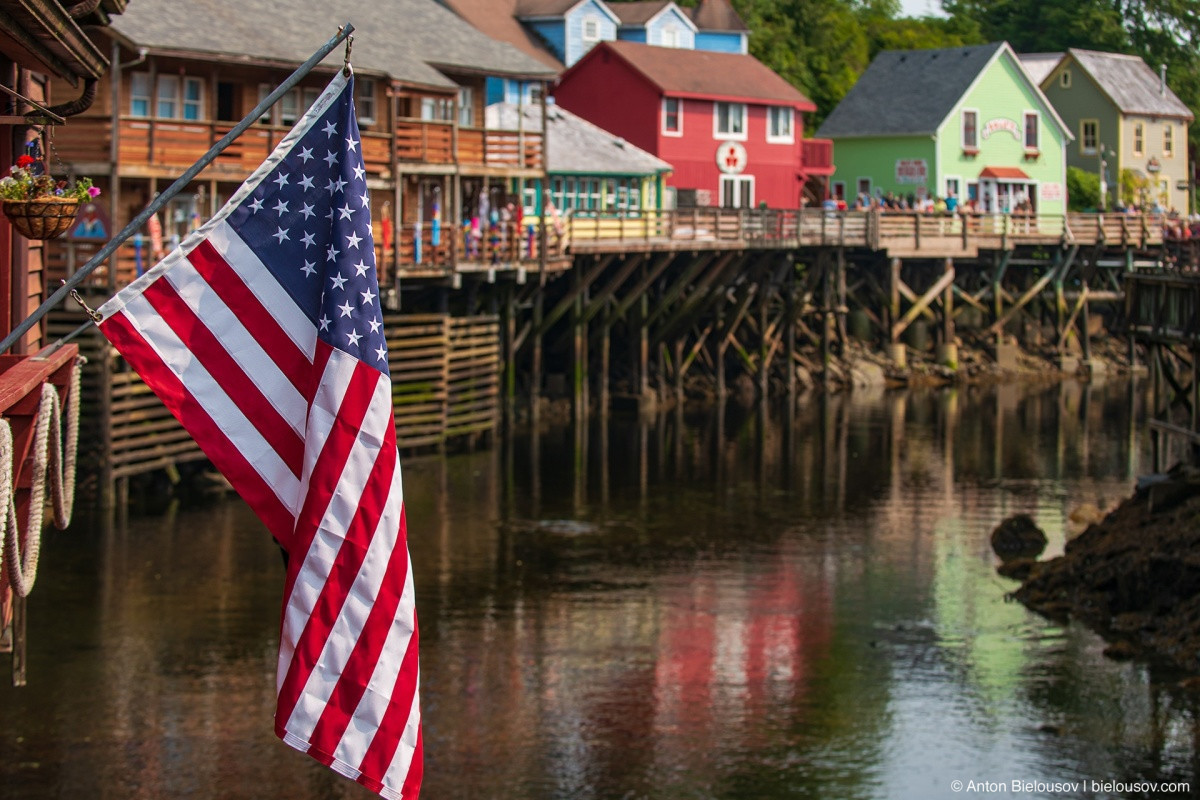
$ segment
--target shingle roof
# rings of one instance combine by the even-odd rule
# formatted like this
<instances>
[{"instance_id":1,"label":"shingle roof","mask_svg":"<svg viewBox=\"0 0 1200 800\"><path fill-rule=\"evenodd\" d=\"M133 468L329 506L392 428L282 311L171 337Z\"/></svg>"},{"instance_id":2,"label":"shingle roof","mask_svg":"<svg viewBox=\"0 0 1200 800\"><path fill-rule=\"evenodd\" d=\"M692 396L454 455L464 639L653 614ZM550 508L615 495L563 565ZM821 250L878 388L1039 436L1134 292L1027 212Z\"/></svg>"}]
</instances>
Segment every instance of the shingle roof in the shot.
<instances>
[{"instance_id":1,"label":"shingle roof","mask_svg":"<svg viewBox=\"0 0 1200 800\"><path fill-rule=\"evenodd\" d=\"M571 69L576 69L595 58L603 51L612 50L666 94L734 98L755 101L792 104L808 110L815 110L815 105L807 97L777 74L753 57L745 54L667 48L626 41L607 41L599 44Z\"/></svg>"},{"instance_id":2,"label":"shingle roof","mask_svg":"<svg viewBox=\"0 0 1200 800\"><path fill-rule=\"evenodd\" d=\"M671 165L615 135L551 103L547 108L547 170L551 173L568 173L602 175L649 175L671 171ZM501 103L487 107L487 126L508 130L517 130L518 110L516 105ZM534 131L541 131L541 105L527 105L522 108L524 116L524 129Z\"/></svg>"},{"instance_id":3,"label":"shingle roof","mask_svg":"<svg viewBox=\"0 0 1200 800\"><path fill-rule=\"evenodd\" d=\"M1115 53L1073 49L1067 52L1092 78L1104 93L1109 96L1122 113L1174 117L1193 120L1193 112L1167 87L1162 87L1161 78L1138 56Z\"/></svg>"},{"instance_id":4,"label":"shingle roof","mask_svg":"<svg viewBox=\"0 0 1200 800\"><path fill-rule=\"evenodd\" d=\"M355 28L351 62L360 70L387 74L399 80L425 85L450 87L455 85L431 65L516 76L552 77L546 66L508 44L491 39L433 0L391 0L381 3L370 0L289 0L284 7L272 0L139 0L130 3L122 16L113 20L112 29L136 46L233 57L244 56L295 65L304 61L348 20ZM328 57L327 64L343 57L340 49ZM281 14L286 14L287 24L280 24Z\"/></svg>"},{"instance_id":5,"label":"shingle roof","mask_svg":"<svg viewBox=\"0 0 1200 800\"><path fill-rule=\"evenodd\" d=\"M491 37L509 43L557 72L561 72L566 67L544 43L517 19L517 0L439 0L446 6L476 28Z\"/></svg>"},{"instance_id":6,"label":"shingle roof","mask_svg":"<svg viewBox=\"0 0 1200 800\"><path fill-rule=\"evenodd\" d=\"M609 7L617 16L623 25L643 25L670 4L672 0L635 0L631 2L622 2L612 3Z\"/></svg>"},{"instance_id":7,"label":"shingle roof","mask_svg":"<svg viewBox=\"0 0 1200 800\"><path fill-rule=\"evenodd\" d=\"M932 50L886 51L879 53L853 87L822 124L816 135L828 138L853 136L906 135L932 135L997 52L1006 45L1002 42L975 46Z\"/></svg>"},{"instance_id":8,"label":"shingle roof","mask_svg":"<svg viewBox=\"0 0 1200 800\"><path fill-rule=\"evenodd\" d=\"M1035 82L1040 86L1060 62L1065 54L1061 52L1055 53L1041 53L1019 54L1020 61Z\"/></svg>"},{"instance_id":9,"label":"shingle roof","mask_svg":"<svg viewBox=\"0 0 1200 800\"><path fill-rule=\"evenodd\" d=\"M578 4L582 0L516 0L516 14L521 17L559 16Z\"/></svg>"},{"instance_id":10,"label":"shingle roof","mask_svg":"<svg viewBox=\"0 0 1200 800\"><path fill-rule=\"evenodd\" d=\"M748 28L728 0L701 0L697 6L689 10L691 17L700 30L731 32L748 33Z\"/></svg>"}]
</instances>

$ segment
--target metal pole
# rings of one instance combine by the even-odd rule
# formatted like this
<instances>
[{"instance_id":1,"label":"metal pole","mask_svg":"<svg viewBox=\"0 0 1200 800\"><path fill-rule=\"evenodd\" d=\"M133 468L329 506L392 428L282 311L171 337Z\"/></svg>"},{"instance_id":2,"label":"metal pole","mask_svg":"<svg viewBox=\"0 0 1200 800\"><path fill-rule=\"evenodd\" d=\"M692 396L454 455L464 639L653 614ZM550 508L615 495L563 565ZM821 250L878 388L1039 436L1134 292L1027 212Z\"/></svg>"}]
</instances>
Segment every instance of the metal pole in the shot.
<instances>
[{"instance_id":1,"label":"metal pole","mask_svg":"<svg viewBox=\"0 0 1200 800\"><path fill-rule=\"evenodd\" d=\"M57 305L92 272L112 254L152 216L181 191L235 139L257 121L265 111L301 80L336 47L350 36L354 28L348 21L338 32L261 102L240 122L170 186L160 194L82 267L74 273L28 317L20 323L0 343L0 353L6 352L47 313Z\"/></svg>"}]
</instances>

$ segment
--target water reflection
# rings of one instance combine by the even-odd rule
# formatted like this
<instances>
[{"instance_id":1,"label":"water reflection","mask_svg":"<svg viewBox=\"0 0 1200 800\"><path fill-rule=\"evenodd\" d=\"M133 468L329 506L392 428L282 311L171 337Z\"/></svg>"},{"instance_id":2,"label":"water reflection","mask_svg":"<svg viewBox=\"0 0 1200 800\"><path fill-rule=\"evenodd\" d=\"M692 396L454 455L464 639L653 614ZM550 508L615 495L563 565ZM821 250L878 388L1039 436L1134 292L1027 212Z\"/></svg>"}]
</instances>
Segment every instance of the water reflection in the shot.
<instances>
[{"instance_id":1,"label":"water reflection","mask_svg":"<svg viewBox=\"0 0 1200 800\"><path fill-rule=\"evenodd\" d=\"M1117 384L1017 386L811 398L792 419L770 419L735 407L693 416L676 410L659 419L613 419L505 442L498 450L447 459L408 460L405 479L422 628L427 760L425 798L951 798L950 780L1196 780L1195 700L1168 676L1102 658L1102 642L1079 628L1054 626L1003 598L1014 585L996 576L987 534L1006 515L1029 512L1050 537L1048 556L1061 551L1078 505L1112 506L1148 466L1140 390ZM268 537L239 503L227 502L156 516L84 524L49 541L33 606L30 687L0 690L6 723L0 735L0 796L224 797L269 798L370 796L275 741L269 729L282 567Z\"/></svg>"}]
</instances>

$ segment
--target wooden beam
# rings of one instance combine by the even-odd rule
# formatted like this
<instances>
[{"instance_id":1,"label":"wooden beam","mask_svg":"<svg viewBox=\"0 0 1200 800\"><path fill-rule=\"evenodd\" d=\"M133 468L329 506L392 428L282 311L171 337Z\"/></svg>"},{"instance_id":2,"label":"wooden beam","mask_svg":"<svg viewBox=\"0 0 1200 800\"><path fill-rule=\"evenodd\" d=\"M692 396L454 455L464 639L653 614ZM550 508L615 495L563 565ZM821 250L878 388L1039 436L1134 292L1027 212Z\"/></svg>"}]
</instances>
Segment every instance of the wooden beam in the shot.
<instances>
[{"instance_id":1,"label":"wooden beam","mask_svg":"<svg viewBox=\"0 0 1200 800\"><path fill-rule=\"evenodd\" d=\"M1062 265L1055 269L1050 270L1022 295L1018 298L1011 308L1006 312L987 329L988 333L998 334L1012 317L1022 308L1039 294L1045 287L1059 272L1068 269L1073 262L1079 249L1079 245L1072 245Z\"/></svg>"},{"instance_id":2,"label":"wooden beam","mask_svg":"<svg viewBox=\"0 0 1200 800\"><path fill-rule=\"evenodd\" d=\"M954 280L954 273L952 269L943 274L935 284L920 297L917 301L901 318L893 327L892 340L896 341L906 328L921 314L923 309L927 308L937 296L945 290Z\"/></svg>"},{"instance_id":3,"label":"wooden beam","mask_svg":"<svg viewBox=\"0 0 1200 800\"><path fill-rule=\"evenodd\" d=\"M575 283L567 293L542 320L535 330L535 335L539 336L543 335L568 311L574 307L576 299L597 279L616 257L617 253L611 253L597 259L596 263L584 274L583 278Z\"/></svg>"}]
</instances>

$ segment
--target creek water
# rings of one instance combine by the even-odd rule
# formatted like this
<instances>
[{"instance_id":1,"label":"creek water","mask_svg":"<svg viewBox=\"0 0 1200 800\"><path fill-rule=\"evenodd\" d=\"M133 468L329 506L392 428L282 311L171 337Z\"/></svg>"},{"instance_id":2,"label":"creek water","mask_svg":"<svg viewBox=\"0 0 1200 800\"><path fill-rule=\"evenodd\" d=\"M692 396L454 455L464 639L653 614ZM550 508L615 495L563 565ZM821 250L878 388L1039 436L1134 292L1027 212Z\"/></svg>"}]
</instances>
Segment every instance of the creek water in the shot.
<instances>
[{"instance_id":1,"label":"creek water","mask_svg":"<svg viewBox=\"0 0 1200 800\"><path fill-rule=\"evenodd\" d=\"M1079 625L1056 625L1005 599L1016 584L997 575L988 535L1003 518L1029 512L1050 537L1046 556L1060 553L1082 512L1116 505L1150 467L1141 389L1115 382L854 394L808 400L790 423L742 409L600 423L511 439L484 453L405 460L405 484L420 624L426 775L423 797L476 799L1095 797L1190 796L1189 791L1142 793L1135 783L1180 781L1196 788L1200 703L1176 675L1144 663L1108 660L1102 640ZM29 684L16 690L0 675L0 798L364 798L372 795L274 739L272 721L282 563L265 530L234 497L164 504L148 489L135 499L148 509L105 518L81 515L68 532L48 532L29 613Z\"/></svg>"}]
</instances>

